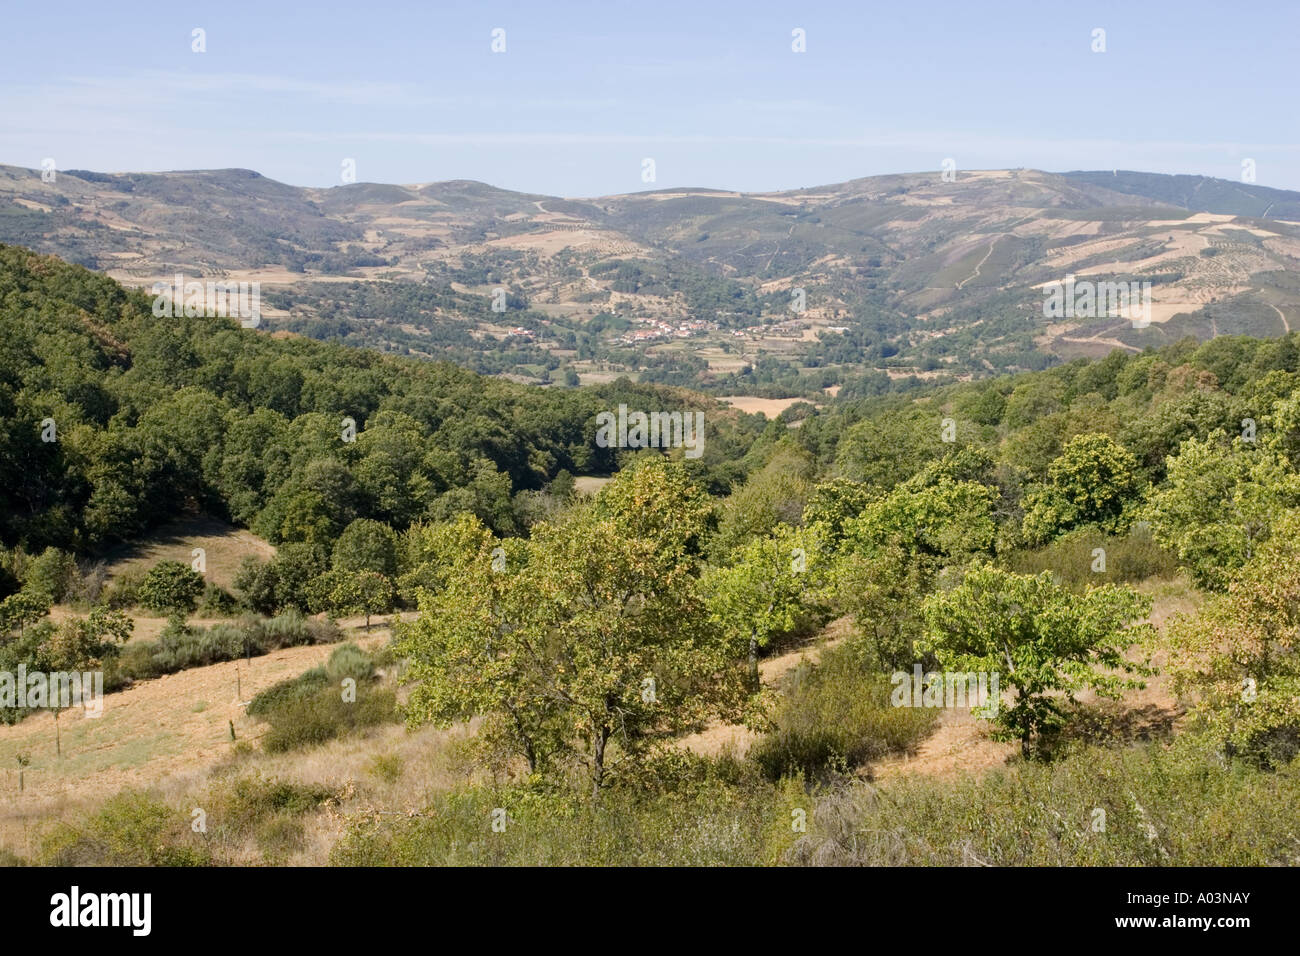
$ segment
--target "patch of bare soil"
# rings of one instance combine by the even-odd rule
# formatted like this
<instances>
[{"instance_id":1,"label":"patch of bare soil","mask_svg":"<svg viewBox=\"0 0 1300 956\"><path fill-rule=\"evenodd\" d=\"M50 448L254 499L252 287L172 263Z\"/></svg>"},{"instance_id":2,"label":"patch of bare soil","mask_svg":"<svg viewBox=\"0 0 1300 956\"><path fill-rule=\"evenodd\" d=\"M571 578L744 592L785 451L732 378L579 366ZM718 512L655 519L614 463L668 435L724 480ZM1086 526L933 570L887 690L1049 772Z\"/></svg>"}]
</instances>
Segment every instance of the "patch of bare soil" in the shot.
<instances>
[{"instance_id":1,"label":"patch of bare soil","mask_svg":"<svg viewBox=\"0 0 1300 956\"><path fill-rule=\"evenodd\" d=\"M787 651L759 662L760 681L765 688L777 689L786 675L805 661L816 662L823 651L840 643L851 634L851 619L844 617L832 622L821 632L809 640ZM684 737L678 742L679 746L702 756L715 757L729 752L742 757L760 736L743 725L720 722L713 722L703 730Z\"/></svg>"}]
</instances>

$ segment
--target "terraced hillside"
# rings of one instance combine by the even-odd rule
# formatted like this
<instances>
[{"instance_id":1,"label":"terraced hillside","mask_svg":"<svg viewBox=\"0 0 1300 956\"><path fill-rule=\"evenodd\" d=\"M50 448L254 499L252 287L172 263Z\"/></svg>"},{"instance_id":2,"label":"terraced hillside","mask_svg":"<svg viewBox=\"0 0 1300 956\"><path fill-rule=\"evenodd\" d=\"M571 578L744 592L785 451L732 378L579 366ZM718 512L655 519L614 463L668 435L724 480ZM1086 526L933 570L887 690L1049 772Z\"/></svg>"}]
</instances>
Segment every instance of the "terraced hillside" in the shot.
<instances>
[{"instance_id":1,"label":"terraced hillside","mask_svg":"<svg viewBox=\"0 0 1300 956\"><path fill-rule=\"evenodd\" d=\"M912 383L1043 367L1061 359L1225 334L1282 335L1300 315L1300 193L1208 178L1124 172L959 171L952 182L933 172L874 177L796 191L745 194L707 189L673 189L587 199L566 199L507 191L466 180L408 186L361 183L323 189L287 187L245 169L129 175L68 171L45 183L38 171L0 166L0 242L17 242L101 270L128 284L149 287L174 275L261 281L265 328L457 361L478 370L535 382L604 381L620 374L735 393L812 396L838 384L869 394ZM1149 323L1141 327L1111 311L1060 320L1045 317L1043 285L1072 275L1097 282L1151 282Z\"/></svg>"}]
</instances>

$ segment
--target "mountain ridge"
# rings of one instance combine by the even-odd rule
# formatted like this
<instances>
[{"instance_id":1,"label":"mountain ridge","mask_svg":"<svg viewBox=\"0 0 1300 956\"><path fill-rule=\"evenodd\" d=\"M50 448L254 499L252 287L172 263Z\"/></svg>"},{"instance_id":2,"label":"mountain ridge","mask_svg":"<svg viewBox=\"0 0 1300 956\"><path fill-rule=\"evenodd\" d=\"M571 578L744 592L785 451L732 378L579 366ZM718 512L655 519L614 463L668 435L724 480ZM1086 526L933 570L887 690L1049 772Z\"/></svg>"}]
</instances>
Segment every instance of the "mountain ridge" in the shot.
<instances>
[{"instance_id":1,"label":"mountain ridge","mask_svg":"<svg viewBox=\"0 0 1300 956\"><path fill-rule=\"evenodd\" d=\"M258 281L267 296L267 328L459 361L479 370L546 382L558 370L592 382L621 372L681 384L751 389L782 383L795 394L809 394L868 369L884 377L965 377L1040 367L1064 359L1228 333L1281 335L1300 317L1300 192L1205 177L1123 171L962 170L949 182L938 172L899 173L761 194L685 186L579 199L515 191L465 179L418 184L355 183L326 188L291 186L246 169L137 173L62 172L47 184L35 170L0 165L0 240L51 253L143 288L176 275ZM1151 324L1139 329L1109 313L1066 323L1047 319L1040 289L1070 274L1095 281L1151 282Z\"/></svg>"}]
</instances>

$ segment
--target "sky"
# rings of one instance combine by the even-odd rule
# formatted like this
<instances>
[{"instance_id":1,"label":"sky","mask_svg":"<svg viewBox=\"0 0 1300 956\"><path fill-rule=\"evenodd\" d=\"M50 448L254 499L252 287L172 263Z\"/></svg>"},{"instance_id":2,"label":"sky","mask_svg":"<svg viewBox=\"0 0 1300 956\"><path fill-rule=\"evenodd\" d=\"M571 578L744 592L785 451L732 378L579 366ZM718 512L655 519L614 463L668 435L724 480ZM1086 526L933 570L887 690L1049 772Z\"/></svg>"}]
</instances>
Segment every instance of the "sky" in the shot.
<instances>
[{"instance_id":1,"label":"sky","mask_svg":"<svg viewBox=\"0 0 1300 956\"><path fill-rule=\"evenodd\" d=\"M890 2L603 0L599 2L297 2L6 2L0 29L0 164L109 172L243 167L298 186L338 186L351 159L357 181L411 183L468 178L526 192L582 197L686 186L758 191L798 188L880 174L958 168L1125 169L1242 178L1243 160L1253 160L1256 184L1300 190L1299 3L1295 0L1140 2ZM1105 52L1094 52L1097 29L1104 30ZM194 30L202 30L205 52L195 52Z\"/></svg>"}]
</instances>

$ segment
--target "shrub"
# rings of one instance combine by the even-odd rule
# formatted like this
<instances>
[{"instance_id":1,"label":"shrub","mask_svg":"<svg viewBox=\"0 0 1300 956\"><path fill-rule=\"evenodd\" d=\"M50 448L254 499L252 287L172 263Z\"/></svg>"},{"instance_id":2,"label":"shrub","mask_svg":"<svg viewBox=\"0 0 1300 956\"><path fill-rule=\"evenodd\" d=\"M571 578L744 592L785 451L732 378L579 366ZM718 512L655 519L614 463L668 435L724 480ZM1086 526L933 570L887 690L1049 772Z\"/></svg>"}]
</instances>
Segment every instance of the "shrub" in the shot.
<instances>
[{"instance_id":1,"label":"shrub","mask_svg":"<svg viewBox=\"0 0 1300 956\"><path fill-rule=\"evenodd\" d=\"M213 807L223 824L243 833L255 825L276 814L299 816L316 809L325 801L335 795L331 788L317 784L302 784L255 775L236 779L226 788L214 794Z\"/></svg>"},{"instance_id":2,"label":"shrub","mask_svg":"<svg viewBox=\"0 0 1300 956\"><path fill-rule=\"evenodd\" d=\"M891 682L887 676L863 668L853 647L841 647L826 651L818 665L803 664L787 678L786 693L773 717L776 729L756 743L750 755L770 780L798 773L813 777L844 772L885 754L908 749L920 741L929 731L937 717L933 709L890 706Z\"/></svg>"},{"instance_id":3,"label":"shrub","mask_svg":"<svg viewBox=\"0 0 1300 956\"><path fill-rule=\"evenodd\" d=\"M327 685L329 680L324 667L315 667L296 677L279 682L254 696L247 708L247 715L257 717L265 717L293 703L315 694Z\"/></svg>"},{"instance_id":4,"label":"shrub","mask_svg":"<svg viewBox=\"0 0 1300 956\"><path fill-rule=\"evenodd\" d=\"M197 610L200 615L209 616L233 616L239 609L239 605L234 596L217 585L209 582L205 588Z\"/></svg>"},{"instance_id":5,"label":"shrub","mask_svg":"<svg viewBox=\"0 0 1300 956\"><path fill-rule=\"evenodd\" d=\"M107 576L106 564L102 561L97 561L78 569L74 578L65 596L66 600L76 603L89 605L97 603L101 597Z\"/></svg>"},{"instance_id":6,"label":"shrub","mask_svg":"<svg viewBox=\"0 0 1300 956\"><path fill-rule=\"evenodd\" d=\"M1095 530L1076 531L1035 550L1019 551L1007 555L1003 562L1008 569L1018 573L1033 574L1050 571L1057 582L1075 591L1109 582L1138 582L1154 576L1171 577L1177 572L1177 560L1173 555L1161 548L1152 535L1149 525L1138 523L1126 536L1111 536ZM1099 548L1104 551L1104 571L1093 571L1099 557L1093 553Z\"/></svg>"},{"instance_id":7,"label":"shrub","mask_svg":"<svg viewBox=\"0 0 1300 956\"><path fill-rule=\"evenodd\" d=\"M28 560L23 571L23 586L30 590L47 595L53 604L63 602L80 582L80 576L75 559L72 555L56 548L51 547L45 549L41 554Z\"/></svg>"},{"instance_id":8,"label":"shrub","mask_svg":"<svg viewBox=\"0 0 1300 956\"><path fill-rule=\"evenodd\" d=\"M358 685L356 702L345 702L337 685L331 684L314 694L292 702L267 714L271 727L263 739L263 747L269 753L283 752L321 744L359 729L400 720L395 694L389 689L371 689Z\"/></svg>"},{"instance_id":9,"label":"shrub","mask_svg":"<svg viewBox=\"0 0 1300 956\"><path fill-rule=\"evenodd\" d=\"M809 832L793 848L789 861L803 864L889 866L903 865L1088 866L1294 866L1300 863L1295 822L1300 816L1300 762L1270 774L1241 763L1222 764L1214 742L1183 736L1170 749L1157 743L1119 749L1087 747L1051 764L1029 762L981 775L942 780L918 777L891 782L887 791L864 785L821 800L810 815Z\"/></svg>"},{"instance_id":10,"label":"shrub","mask_svg":"<svg viewBox=\"0 0 1300 956\"><path fill-rule=\"evenodd\" d=\"M138 589L139 602L145 607L158 612L191 612L204 589L204 579L188 566L176 561L165 560L159 562L146 573Z\"/></svg>"},{"instance_id":11,"label":"shrub","mask_svg":"<svg viewBox=\"0 0 1300 956\"><path fill-rule=\"evenodd\" d=\"M124 609L136 606L140 601L139 590L144 578L145 573L143 569L133 568L124 571L117 575L102 596L104 603L112 609Z\"/></svg>"},{"instance_id":12,"label":"shrub","mask_svg":"<svg viewBox=\"0 0 1300 956\"><path fill-rule=\"evenodd\" d=\"M349 643L336 648L332 653L326 664L326 671L330 679L336 682L348 676L360 681L369 679L373 675L374 667L371 657L355 644Z\"/></svg>"},{"instance_id":13,"label":"shrub","mask_svg":"<svg viewBox=\"0 0 1300 956\"><path fill-rule=\"evenodd\" d=\"M263 747L268 752L282 752L320 744L358 729L400 720L395 693L375 685L373 659L356 645L348 644L335 649L325 666L311 669L296 678L280 682L255 696L247 708L247 714L268 721L270 728L263 737ZM355 680L356 701L344 700L342 681L347 678Z\"/></svg>"},{"instance_id":14,"label":"shrub","mask_svg":"<svg viewBox=\"0 0 1300 956\"><path fill-rule=\"evenodd\" d=\"M212 862L210 852L199 842L201 837L192 833L187 816L142 792L127 790L111 798L77 825L59 822L42 839L38 859L42 864L57 866L191 866L206 865Z\"/></svg>"}]
</instances>

